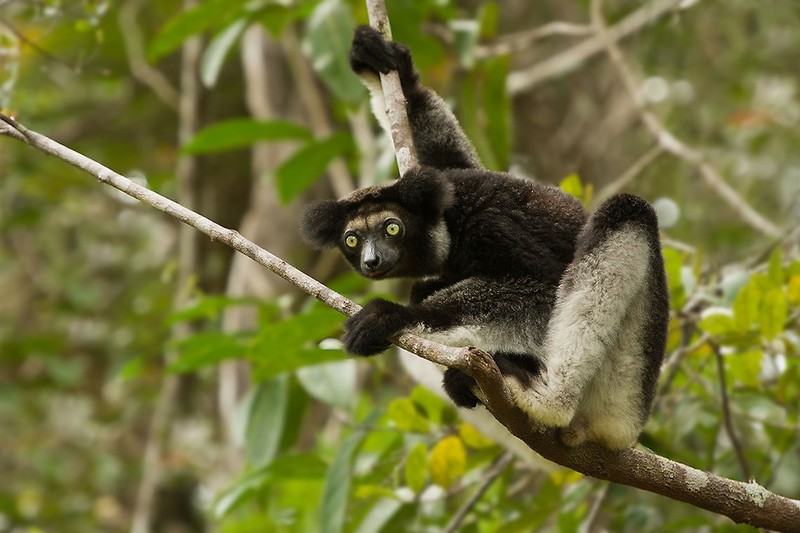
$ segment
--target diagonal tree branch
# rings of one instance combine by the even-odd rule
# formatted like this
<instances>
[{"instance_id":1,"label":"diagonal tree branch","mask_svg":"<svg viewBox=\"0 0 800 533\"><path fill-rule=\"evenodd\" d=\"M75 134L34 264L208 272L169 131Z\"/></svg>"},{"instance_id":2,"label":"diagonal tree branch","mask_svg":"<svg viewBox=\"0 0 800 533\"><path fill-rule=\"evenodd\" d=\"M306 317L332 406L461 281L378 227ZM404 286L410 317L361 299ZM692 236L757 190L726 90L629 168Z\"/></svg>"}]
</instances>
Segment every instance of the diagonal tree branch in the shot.
<instances>
[{"instance_id":1,"label":"diagonal tree branch","mask_svg":"<svg viewBox=\"0 0 800 533\"><path fill-rule=\"evenodd\" d=\"M512 95L527 91L544 81L551 78L563 75L574 70L590 58L602 52L605 48L604 39L608 39L616 42L638 31L653 21L668 13L679 9L686 0L654 0L649 2L645 2L643 6L623 19L613 27L609 28L606 37L596 34L586 39L566 50L528 68L513 72L508 76L506 87L508 92Z\"/></svg>"},{"instance_id":2,"label":"diagonal tree branch","mask_svg":"<svg viewBox=\"0 0 800 533\"><path fill-rule=\"evenodd\" d=\"M778 495L755 483L745 483L720 477L647 452L633 449L612 451L593 444L568 449L561 443L556 430L536 425L514 404L492 357L477 349L447 347L407 334L403 334L392 340L399 346L431 361L462 370L474 378L486 395L488 410L513 434L542 456L552 461L587 475L639 488L727 516L735 521L775 530L800 532L800 501ZM99 180L169 215L242 253L336 310L349 316L358 311L360 307L242 236L237 231L226 228L136 183L93 160L43 135L28 129L9 117L0 114L0 133L21 140L47 154L62 160L95 177Z\"/></svg>"}]
</instances>

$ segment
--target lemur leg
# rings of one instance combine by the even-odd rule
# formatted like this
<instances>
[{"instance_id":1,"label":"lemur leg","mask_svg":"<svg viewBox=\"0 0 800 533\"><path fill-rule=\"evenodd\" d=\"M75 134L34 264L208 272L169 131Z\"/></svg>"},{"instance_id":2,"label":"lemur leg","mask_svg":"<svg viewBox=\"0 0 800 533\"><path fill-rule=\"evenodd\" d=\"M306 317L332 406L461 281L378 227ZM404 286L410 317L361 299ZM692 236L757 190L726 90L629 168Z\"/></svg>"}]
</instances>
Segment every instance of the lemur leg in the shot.
<instances>
[{"instance_id":1,"label":"lemur leg","mask_svg":"<svg viewBox=\"0 0 800 533\"><path fill-rule=\"evenodd\" d=\"M576 256L562 279L546 336L542 379L535 382L532 388L511 388L518 404L535 420L550 426L568 427L583 403L592 402L593 398L586 398L590 385L602 367L608 367L608 358L618 358L619 366L629 365L634 375L626 376L630 387L641 388L641 375L644 357L642 353L630 354L612 353L620 344L621 329L630 322L629 317L633 304L648 288L648 276L652 276L652 255L660 252L655 214L645 200L629 195L621 195L604 202L590 218L579 236ZM604 386L613 388L613 381ZM635 411L639 406L630 406Z\"/></svg>"},{"instance_id":2,"label":"lemur leg","mask_svg":"<svg viewBox=\"0 0 800 533\"><path fill-rule=\"evenodd\" d=\"M353 69L370 92L373 112L384 130L391 136L379 74L397 69L407 104L407 110L414 144L420 164L437 168L482 168L475 151L457 120L444 101L432 90L421 84L408 48L396 42L386 41L380 33L367 26L361 26L355 32L350 53L350 62Z\"/></svg>"}]
</instances>

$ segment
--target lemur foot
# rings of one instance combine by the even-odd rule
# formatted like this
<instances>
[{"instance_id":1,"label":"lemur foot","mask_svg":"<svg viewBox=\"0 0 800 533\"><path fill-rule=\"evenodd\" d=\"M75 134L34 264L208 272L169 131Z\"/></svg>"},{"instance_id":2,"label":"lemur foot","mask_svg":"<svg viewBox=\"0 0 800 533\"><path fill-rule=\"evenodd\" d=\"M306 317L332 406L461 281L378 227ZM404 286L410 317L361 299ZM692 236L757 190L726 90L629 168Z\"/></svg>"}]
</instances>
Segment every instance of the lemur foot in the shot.
<instances>
[{"instance_id":1,"label":"lemur foot","mask_svg":"<svg viewBox=\"0 0 800 533\"><path fill-rule=\"evenodd\" d=\"M533 420L546 426L563 428L568 426L575 416L577 409L575 399L566 391L560 391L548 385L546 374L540 376L527 386L522 385L511 380L506 381L517 404Z\"/></svg>"},{"instance_id":2,"label":"lemur foot","mask_svg":"<svg viewBox=\"0 0 800 533\"><path fill-rule=\"evenodd\" d=\"M443 375L443 387L446 393L457 406L467 408L474 408L481 402L473 392L477 385L475 380L462 371L454 368L448 368Z\"/></svg>"},{"instance_id":3,"label":"lemur foot","mask_svg":"<svg viewBox=\"0 0 800 533\"><path fill-rule=\"evenodd\" d=\"M400 46L387 41L381 33L368 26L360 26L355 31L349 58L352 69L357 73L367 71L379 72L385 74L398 68L396 54L394 46Z\"/></svg>"}]
</instances>

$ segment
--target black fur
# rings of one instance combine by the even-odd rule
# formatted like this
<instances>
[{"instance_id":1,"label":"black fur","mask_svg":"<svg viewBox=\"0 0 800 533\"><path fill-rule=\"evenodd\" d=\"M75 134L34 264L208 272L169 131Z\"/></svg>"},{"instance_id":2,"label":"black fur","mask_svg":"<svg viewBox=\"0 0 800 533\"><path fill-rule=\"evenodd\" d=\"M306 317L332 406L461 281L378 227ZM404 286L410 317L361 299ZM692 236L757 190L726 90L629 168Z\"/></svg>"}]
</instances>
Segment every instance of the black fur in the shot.
<instances>
[{"instance_id":1,"label":"black fur","mask_svg":"<svg viewBox=\"0 0 800 533\"><path fill-rule=\"evenodd\" d=\"M655 213L646 201L631 195L619 195L604 203L589 219L578 201L557 189L482 168L473 149L451 112L438 96L420 83L407 47L384 40L380 34L364 26L356 31L350 57L352 68L365 79L397 69L407 101L407 109L421 165L392 184L363 188L338 201L317 202L308 208L301 223L301 235L315 248L337 246L357 271L370 277L409 277L419 279L412 288L409 306L374 299L345 323L344 347L351 354L372 355L389 348L389 338L410 327L425 335L478 335L475 346L492 351L501 373L524 389L540 388L541 375L548 358L560 355L542 353L553 310L562 294L568 296L575 281L572 269L586 258L595 262L608 242L628 227L642 228L650 247L648 290L648 318L643 340L642 415L646 420L664 350L668 305ZM444 389L458 406L473 407L479 403L473 378L451 368L444 373ZM388 236L385 225L395 219L402 222L403 232ZM378 271L365 268L366 253L383 260ZM357 246L346 245L347 234L359 237Z\"/></svg>"}]
</instances>

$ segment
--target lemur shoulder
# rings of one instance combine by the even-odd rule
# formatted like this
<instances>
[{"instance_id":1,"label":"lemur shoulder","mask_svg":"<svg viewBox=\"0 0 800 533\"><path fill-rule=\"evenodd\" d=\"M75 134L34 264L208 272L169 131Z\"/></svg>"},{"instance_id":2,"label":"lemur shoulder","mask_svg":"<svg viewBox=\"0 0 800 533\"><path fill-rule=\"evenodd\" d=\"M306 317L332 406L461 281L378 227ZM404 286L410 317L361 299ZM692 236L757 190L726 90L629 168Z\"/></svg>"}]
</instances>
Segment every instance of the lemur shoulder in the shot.
<instances>
[{"instance_id":1,"label":"lemur shoulder","mask_svg":"<svg viewBox=\"0 0 800 533\"><path fill-rule=\"evenodd\" d=\"M451 346L474 346L492 353L517 404L537 423L562 428L562 441L573 446L589 440L613 449L633 445L649 415L665 346L669 306L655 212L645 200L629 194L613 196L588 216L578 201L558 189L482 168L475 152L450 109L435 92L421 84L408 49L365 26L356 30L350 56L351 66L371 92L375 114L385 127L379 73L398 70L420 165L390 184L363 188L342 199L316 202L306 210L300 225L303 238L315 248L337 247L357 272L370 278L405 277L416 279L408 306L376 298L345 323L344 348L353 355L375 355L390 347L387 338L405 330ZM481 392L472 378L457 369L446 370L442 386L457 405L471 408L481 402Z\"/></svg>"}]
</instances>

